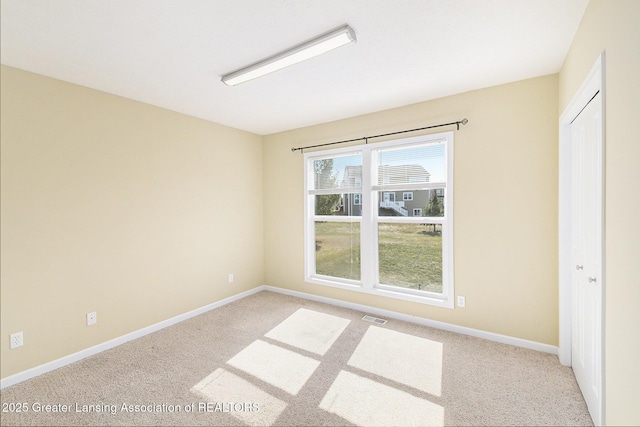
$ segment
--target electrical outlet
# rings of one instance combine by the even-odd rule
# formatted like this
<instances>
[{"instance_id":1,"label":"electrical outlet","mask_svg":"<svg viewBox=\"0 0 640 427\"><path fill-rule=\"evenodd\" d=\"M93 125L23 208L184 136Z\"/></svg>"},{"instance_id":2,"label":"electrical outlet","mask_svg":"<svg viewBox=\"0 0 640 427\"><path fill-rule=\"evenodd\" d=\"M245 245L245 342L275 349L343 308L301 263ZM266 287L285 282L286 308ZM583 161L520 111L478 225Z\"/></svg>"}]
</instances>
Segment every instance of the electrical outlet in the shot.
<instances>
[{"instance_id":1,"label":"electrical outlet","mask_svg":"<svg viewBox=\"0 0 640 427\"><path fill-rule=\"evenodd\" d=\"M23 337L23 333L22 331L10 335L10 348L12 349L23 346L24 344Z\"/></svg>"},{"instance_id":2,"label":"electrical outlet","mask_svg":"<svg viewBox=\"0 0 640 427\"><path fill-rule=\"evenodd\" d=\"M90 312L92 313L87 313L86 318L87 326L89 326L97 323L97 313L95 312Z\"/></svg>"},{"instance_id":3,"label":"electrical outlet","mask_svg":"<svg viewBox=\"0 0 640 427\"><path fill-rule=\"evenodd\" d=\"M457 305L460 307L464 308L466 304L466 300L464 296L458 296L457 299Z\"/></svg>"},{"instance_id":4,"label":"electrical outlet","mask_svg":"<svg viewBox=\"0 0 640 427\"><path fill-rule=\"evenodd\" d=\"M233 273L230 273L228 276L228 281L229 283L233 283L234 279L234 277Z\"/></svg>"}]
</instances>

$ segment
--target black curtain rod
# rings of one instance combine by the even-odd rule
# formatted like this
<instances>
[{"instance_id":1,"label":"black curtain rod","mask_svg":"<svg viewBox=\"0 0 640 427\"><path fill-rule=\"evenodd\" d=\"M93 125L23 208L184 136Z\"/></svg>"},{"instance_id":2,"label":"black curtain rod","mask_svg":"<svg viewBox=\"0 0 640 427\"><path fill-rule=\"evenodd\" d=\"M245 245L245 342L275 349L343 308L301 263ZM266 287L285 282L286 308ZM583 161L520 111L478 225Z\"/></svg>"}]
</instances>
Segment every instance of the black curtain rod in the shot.
<instances>
[{"instance_id":1,"label":"black curtain rod","mask_svg":"<svg viewBox=\"0 0 640 427\"><path fill-rule=\"evenodd\" d=\"M308 146L300 147L291 149L292 152L298 151L302 151L305 149L313 148L345 143L359 141L364 139L367 144L369 139L377 138L399 134L434 128L448 126L452 125L456 125L458 130L460 129L460 125L466 125L469 121L465 118L461 119L463 120L453 122L423 127L388 133L346 140L334 142Z\"/></svg>"}]
</instances>

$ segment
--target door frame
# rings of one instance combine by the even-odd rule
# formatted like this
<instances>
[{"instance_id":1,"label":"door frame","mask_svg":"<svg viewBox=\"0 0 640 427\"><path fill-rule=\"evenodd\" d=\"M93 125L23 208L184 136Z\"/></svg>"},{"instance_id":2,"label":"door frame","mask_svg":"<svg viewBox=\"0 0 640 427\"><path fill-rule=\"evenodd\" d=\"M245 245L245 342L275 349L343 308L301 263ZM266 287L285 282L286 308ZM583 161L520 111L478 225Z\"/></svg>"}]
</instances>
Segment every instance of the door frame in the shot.
<instances>
[{"instance_id":1,"label":"door frame","mask_svg":"<svg viewBox=\"0 0 640 427\"><path fill-rule=\"evenodd\" d=\"M602 155L598 162L602 170L601 219L602 240L600 250L602 270L598 279L601 284L601 320L600 355L601 364L599 368L602 379L599 392L600 400L600 419L592 421L597 425L603 425L605 418L605 372L604 368L605 364L604 340L605 336L605 253L604 170L605 164L604 160L605 128L605 53L602 51L589 73L560 117L559 122L559 249L558 257L559 277L559 343L558 354L560 363L566 366L571 366L572 360L572 307L571 262L571 124L593 97L599 92L601 97L602 119L601 151Z\"/></svg>"}]
</instances>

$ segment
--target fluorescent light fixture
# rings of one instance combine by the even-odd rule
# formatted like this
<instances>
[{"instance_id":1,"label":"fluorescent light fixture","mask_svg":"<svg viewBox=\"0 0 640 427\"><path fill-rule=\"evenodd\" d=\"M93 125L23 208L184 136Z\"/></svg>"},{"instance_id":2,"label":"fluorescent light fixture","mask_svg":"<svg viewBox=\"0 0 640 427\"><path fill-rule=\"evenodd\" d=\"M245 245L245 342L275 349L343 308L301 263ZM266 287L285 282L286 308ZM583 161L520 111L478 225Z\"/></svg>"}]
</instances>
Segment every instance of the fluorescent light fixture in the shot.
<instances>
[{"instance_id":1,"label":"fluorescent light fixture","mask_svg":"<svg viewBox=\"0 0 640 427\"><path fill-rule=\"evenodd\" d=\"M325 34L289 49L285 51L223 76L221 80L227 85L232 86L254 79L314 57L330 51L334 49L356 41L356 35L352 28L347 25Z\"/></svg>"}]
</instances>

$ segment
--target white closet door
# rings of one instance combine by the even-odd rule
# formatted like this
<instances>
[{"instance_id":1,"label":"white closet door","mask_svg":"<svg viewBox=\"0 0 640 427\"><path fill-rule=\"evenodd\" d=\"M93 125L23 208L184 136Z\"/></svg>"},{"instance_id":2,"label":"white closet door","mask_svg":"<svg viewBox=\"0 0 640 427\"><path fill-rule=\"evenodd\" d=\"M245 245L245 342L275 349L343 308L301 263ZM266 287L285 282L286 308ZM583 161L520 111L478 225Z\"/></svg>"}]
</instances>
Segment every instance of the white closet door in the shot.
<instances>
[{"instance_id":1,"label":"white closet door","mask_svg":"<svg viewBox=\"0 0 640 427\"><path fill-rule=\"evenodd\" d=\"M602 380L601 376L602 354L601 332L602 318L602 208L603 204L602 165L602 116L601 95L597 94L587 105L571 124L571 189L572 281L572 367L593 419L600 420Z\"/></svg>"}]
</instances>

